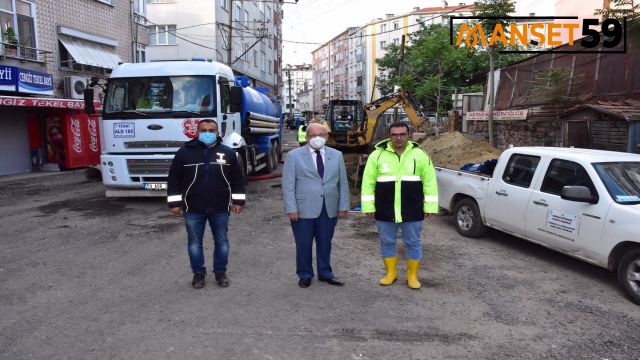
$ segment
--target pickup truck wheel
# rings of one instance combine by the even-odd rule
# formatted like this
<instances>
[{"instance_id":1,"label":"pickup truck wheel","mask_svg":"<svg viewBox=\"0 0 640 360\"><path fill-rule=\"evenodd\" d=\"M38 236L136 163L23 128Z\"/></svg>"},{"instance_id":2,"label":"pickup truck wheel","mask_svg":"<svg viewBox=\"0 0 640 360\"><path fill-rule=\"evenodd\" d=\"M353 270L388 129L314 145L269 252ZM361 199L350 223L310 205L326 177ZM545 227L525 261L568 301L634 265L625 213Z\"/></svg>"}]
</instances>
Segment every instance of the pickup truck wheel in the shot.
<instances>
[{"instance_id":1,"label":"pickup truck wheel","mask_svg":"<svg viewBox=\"0 0 640 360\"><path fill-rule=\"evenodd\" d=\"M640 248L635 248L626 253L621 260L618 269L618 280L621 287L633 302L640 305Z\"/></svg>"},{"instance_id":2,"label":"pickup truck wheel","mask_svg":"<svg viewBox=\"0 0 640 360\"><path fill-rule=\"evenodd\" d=\"M455 226L456 230L462 235L466 237L471 237L473 238L482 236L486 230L486 226L482 223L482 219L477 204L473 199L465 198L456 203L454 208Z\"/></svg>"}]
</instances>

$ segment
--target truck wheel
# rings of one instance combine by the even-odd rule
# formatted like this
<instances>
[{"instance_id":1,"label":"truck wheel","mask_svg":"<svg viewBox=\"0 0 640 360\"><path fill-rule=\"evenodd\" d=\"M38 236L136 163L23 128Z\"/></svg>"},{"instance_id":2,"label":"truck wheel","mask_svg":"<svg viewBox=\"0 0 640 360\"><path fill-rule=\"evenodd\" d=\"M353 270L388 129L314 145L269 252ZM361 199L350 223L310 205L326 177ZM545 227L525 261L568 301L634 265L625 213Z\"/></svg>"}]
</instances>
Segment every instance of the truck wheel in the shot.
<instances>
[{"instance_id":1,"label":"truck wheel","mask_svg":"<svg viewBox=\"0 0 640 360\"><path fill-rule=\"evenodd\" d=\"M270 147L269 153L267 156L267 162L266 171L267 173L271 173L277 169L278 163L278 142L273 142Z\"/></svg>"},{"instance_id":2,"label":"truck wheel","mask_svg":"<svg viewBox=\"0 0 640 360\"><path fill-rule=\"evenodd\" d=\"M474 238L482 236L485 232L486 228L482 221L481 215L476 202L469 198L465 198L456 203L453 213L455 218L455 228L462 236Z\"/></svg>"},{"instance_id":3,"label":"truck wheel","mask_svg":"<svg viewBox=\"0 0 640 360\"><path fill-rule=\"evenodd\" d=\"M237 158L243 175L244 181L246 184L248 175L247 166L247 156L246 149L242 148L238 150L237 154L238 154Z\"/></svg>"},{"instance_id":4,"label":"truck wheel","mask_svg":"<svg viewBox=\"0 0 640 360\"><path fill-rule=\"evenodd\" d=\"M629 298L635 303L640 305L640 248L636 248L627 252L622 258L619 264L618 271L618 282Z\"/></svg>"}]
</instances>

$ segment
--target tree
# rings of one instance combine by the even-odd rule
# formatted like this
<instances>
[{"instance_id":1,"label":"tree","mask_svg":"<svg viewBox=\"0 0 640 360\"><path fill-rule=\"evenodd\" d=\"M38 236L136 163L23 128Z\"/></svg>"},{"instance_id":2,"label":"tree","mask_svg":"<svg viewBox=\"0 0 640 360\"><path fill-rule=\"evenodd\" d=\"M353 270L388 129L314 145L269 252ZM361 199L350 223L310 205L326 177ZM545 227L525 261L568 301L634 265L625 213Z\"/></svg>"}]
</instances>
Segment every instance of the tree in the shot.
<instances>
[{"instance_id":1,"label":"tree","mask_svg":"<svg viewBox=\"0 0 640 360\"><path fill-rule=\"evenodd\" d=\"M507 28L507 22L503 19L515 11L515 6L513 0L483 0L485 1L475 3L475 8L474 15L480 17L489 17L482 20L483 29L486 34L492 34L497 25L501 24L504 30ZM494 77L495 61L495 57L500 45L488 46L489 60L489 87L488 91L489 101L489 111L488 128L489 142L492 146L496 143L494 141L493 122L494 98L494 87L495 81Z\"/></svg>"},{"instance_id":2,"label":"tree","mask_svg":"<svg viewBox=\"0 0 640 360\"><path fill-rule=\"evenodd\" d=\"M640 2L636 2L633 0L611 0L611 5L609 8L597 9L593 15L601 15L604 19L609 18L618 19L622 19L626 17L628 21L632 21L640 18Z\"/></svg>"}]
</instances>

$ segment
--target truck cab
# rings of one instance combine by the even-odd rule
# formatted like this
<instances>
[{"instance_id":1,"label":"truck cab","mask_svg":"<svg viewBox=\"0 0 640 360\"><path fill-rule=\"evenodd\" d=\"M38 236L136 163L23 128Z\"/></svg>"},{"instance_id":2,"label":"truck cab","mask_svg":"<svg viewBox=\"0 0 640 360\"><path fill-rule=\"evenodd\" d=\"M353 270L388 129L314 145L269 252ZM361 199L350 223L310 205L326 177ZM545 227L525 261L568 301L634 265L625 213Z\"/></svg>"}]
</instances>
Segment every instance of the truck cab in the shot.
<instances>
[{"instance_id":1,"label":"truck cab","mask_svg":"<svg viewBox=\"0 0 640 360\"><path fill-rule=\"evenodd\" d=\"M113 71L107 83L102 118L102 147L101 166L104 184L107 188L106 196L161 196L165 193L169 167L176 151L187 142L197 137L197 125L202 118L216 120L223 144L237 150L246 174L258 170L259 162L266 162L265 150L269 155L271 145L277 145L280 134L281 115L270 100L266 102L259 94L253 97L254 103L268 102L271 107L265 106L270 121L267 141L254 131L250 139L246 136L250 130L240 110L231 110L231 89L242 88L228 66L214 62L192 61L122 64ZM260 117L261 109L253 112ZM274 160L269 165L273 168Z\"/></svg>"}]
</instances>

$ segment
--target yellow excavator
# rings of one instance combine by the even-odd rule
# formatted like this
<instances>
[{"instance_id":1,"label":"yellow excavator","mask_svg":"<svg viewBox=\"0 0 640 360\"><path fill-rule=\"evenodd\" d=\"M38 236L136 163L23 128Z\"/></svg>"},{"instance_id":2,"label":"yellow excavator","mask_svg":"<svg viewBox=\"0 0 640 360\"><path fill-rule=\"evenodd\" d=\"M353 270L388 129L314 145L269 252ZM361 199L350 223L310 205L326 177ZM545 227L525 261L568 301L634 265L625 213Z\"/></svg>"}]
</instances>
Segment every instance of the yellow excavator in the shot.
<instances>
[{"instance_id":1,"label":"yellow excavator","mask_svg":"<svg viewBox=\"0 0 640 360\"><path fill-rule=\"evenodd\" d=\"M382 97L368 104L364 105L364 110L365 116L364 121L359 122L355 121L349 126L343 125L340 130L332 128L327 144L340 150L367 151L374 140L375 131L379 121L379 117L387 110L398 104L404 109L406 116L416 129L420 130L426 120L420 109L419 105L407 90L400 90L395 93L387 96ZM336 113L333 103L329 103L329 113ZM336 102L335 106L342 106Z\"/></svg>"}]
</instances>

